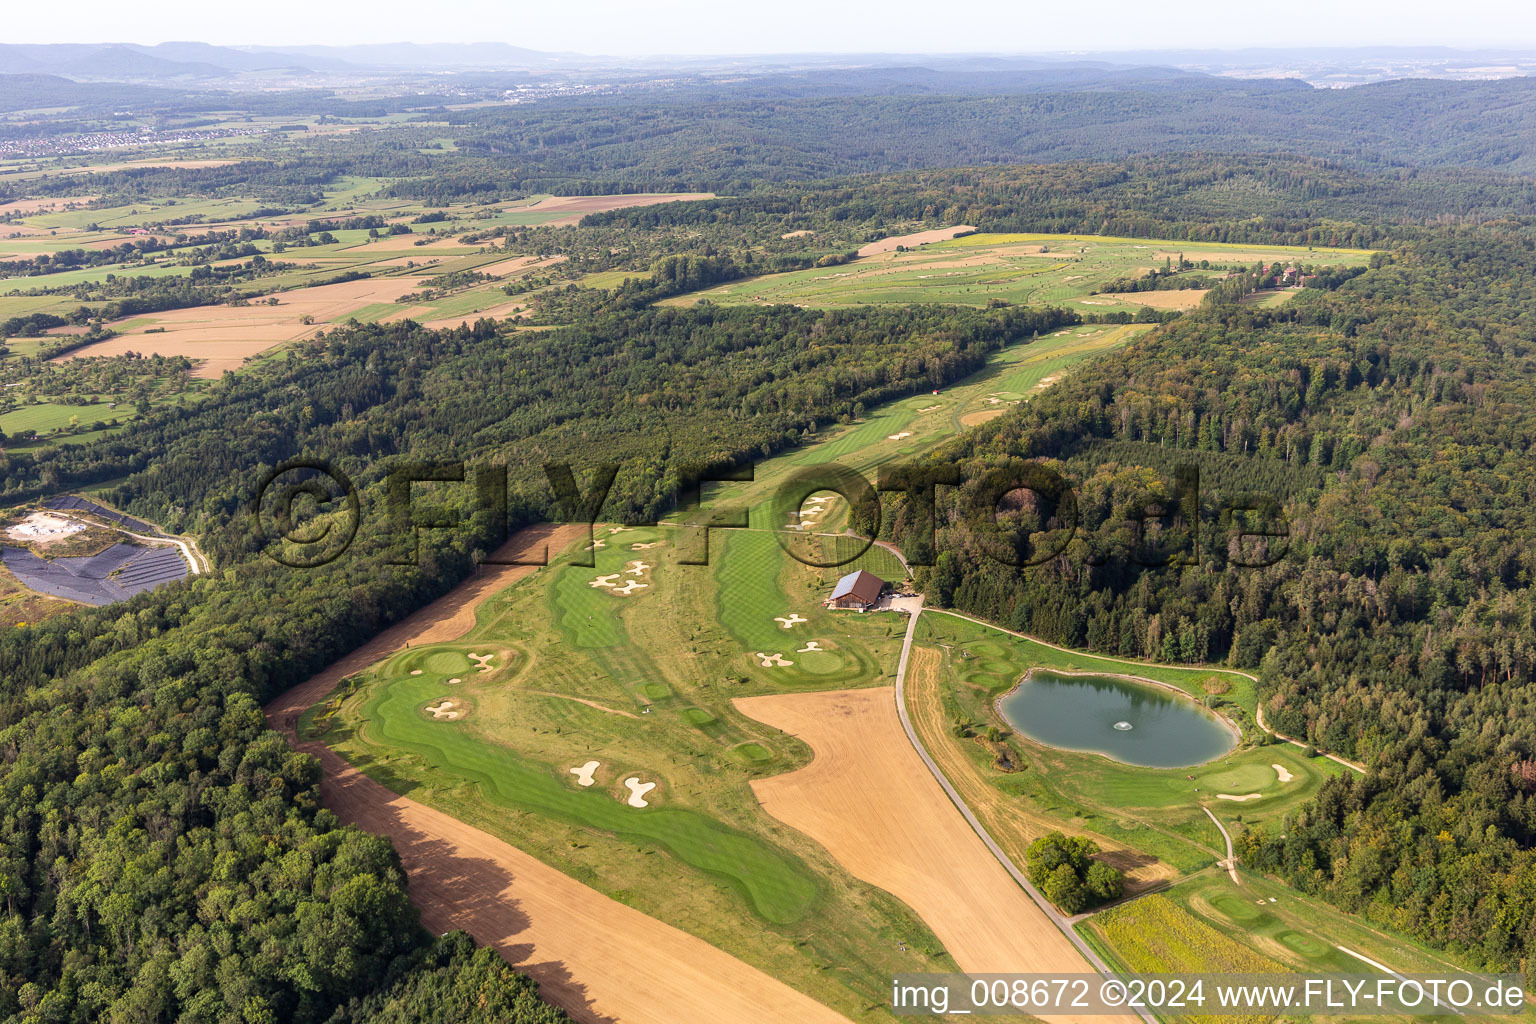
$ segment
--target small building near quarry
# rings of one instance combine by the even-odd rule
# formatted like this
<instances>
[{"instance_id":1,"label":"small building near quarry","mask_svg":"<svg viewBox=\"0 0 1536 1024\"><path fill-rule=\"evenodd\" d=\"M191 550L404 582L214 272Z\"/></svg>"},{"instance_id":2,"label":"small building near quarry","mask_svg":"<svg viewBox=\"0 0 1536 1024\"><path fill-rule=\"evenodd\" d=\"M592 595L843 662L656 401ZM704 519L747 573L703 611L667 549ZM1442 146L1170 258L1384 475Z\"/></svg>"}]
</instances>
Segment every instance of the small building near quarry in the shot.
<instances>
[{"instance_id":1,"label":"small building near quarry","mask_svg":"<svg viewBox=\"0 0 1536 1024\"><path fill-rule=\"evenodd\" d=\"M830 596L825 603L828 608L865 611L876 605L887 586L886 582L873 574L863 570L858 570L839 579Z\"/></svg>"}]
</instances>

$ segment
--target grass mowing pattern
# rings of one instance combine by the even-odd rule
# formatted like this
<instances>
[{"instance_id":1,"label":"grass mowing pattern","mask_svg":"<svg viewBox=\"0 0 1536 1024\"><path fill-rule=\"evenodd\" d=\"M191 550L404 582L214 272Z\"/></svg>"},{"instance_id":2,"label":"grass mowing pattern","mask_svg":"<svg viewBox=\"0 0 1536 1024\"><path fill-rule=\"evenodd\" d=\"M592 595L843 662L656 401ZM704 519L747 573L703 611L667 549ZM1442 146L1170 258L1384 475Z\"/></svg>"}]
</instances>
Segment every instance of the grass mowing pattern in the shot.
<instances>
[{"instance_id":1,"label":"grass mowing pattern","mask_svg":"<svg viewBox=\"0 0 1536 1024\"><path fill-rule=\"evenodd\" d=\"M816 579L835 579L839 570L820 570L816 576L800 572L803 596L787 598L781 577L787 567L796 565L781 549L776 534L754 531L729 531L716 565L718 619L747 655L781 653L793 666L765 668L752 656L749 671L776 684L813 684L819 689L881 677L878 664L857 645L840 645L826 638L848 632L837 619L846 613L828 613L820 603L830 589L830 582L817 584ZM808 620L786 630L775 619L793 612ZM799 650L810 639L823 639L823 650L803 652Z\"/></svg>"},{"instance_id":2,"label":"grass mowing pattern","mask_svg":"<svg viewBox=\"0 0 1536 1024\"><path fill-rule=\"evenodd\" d=\"M835 267L801 270L738 281L669 301L680 305L705 299L722 304L790 303L816 307L841 307L871 304L944 303L984 307L993 298L1017 304L1060 305L1085 312L1134 311L1146 302L1168 297L1133 294L1121 298L1094 294L1104 284L1117 279L1138 277L1182 253L1195 263L1205 260L1224 266L1250 265L1259 260L1335 266L1363 265L1370 253L1359 250L1190 242L1083 235L973 234L952 240L928 244L903 253L882 253ZM1185 273L1206 283L1219 276L1217 272L1193 270Z\"/></svg>"},{"instance_id":3,"label":"grass mowing pattern","mask_svg":"<svg viewBox=\"0 0 1536 1024\"><path fill-rule=\"evenodd\" d=\"M724 534L725 544L721 543L716 570L718 619L747 651L782 651L790 640L805 635L782 629L775 619L796 610L780 586L779 573L784 555L773 533L735 531Z\"/></svg>"},{"instance_id":4,"label":"grass mowing pattern","mask_svg":"<svg viewBox=\"0 0 1536 1024\"><path fill-rule=\"evenodd\" d=\"M492 803L532 811L565 822L661 846L685 863L718 878L742 894L756 913L775 925L796 922L808 912L818 893L816 880L797 860L697 812L663 806L636 810L600 792L576 792L558 779L556 766L531 763L508 750L483 744L462 726L468 722L435 721L420 710L444 696L459 701L438 673L409 676L409 670L427 663L416 651L387 662L382 673L391 679L366 705L364 713L375 739L425 758L440 771L476 784L484 798Z\"/></svg>"}]
</instances>

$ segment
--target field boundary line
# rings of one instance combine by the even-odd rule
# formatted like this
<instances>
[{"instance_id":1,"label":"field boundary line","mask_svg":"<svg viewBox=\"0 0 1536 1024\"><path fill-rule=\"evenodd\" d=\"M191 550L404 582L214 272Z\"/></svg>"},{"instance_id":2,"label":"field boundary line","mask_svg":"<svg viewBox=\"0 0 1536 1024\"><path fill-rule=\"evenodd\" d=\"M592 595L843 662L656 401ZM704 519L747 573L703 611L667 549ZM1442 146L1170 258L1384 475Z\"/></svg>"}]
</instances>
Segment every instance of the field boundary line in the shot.
<instances>
[{"instance_id":1,"label":"field boundary line","mask_svg":"<svg viewBox=\"0 0 1536 1024\"><path fill-rule=\"evenodd\" d=\"M895 697L898 715L905 734L918 755L950 800L978 837L1013 879L1030 897L1057 929L1062 932L1089 964L1102 976L1114 976L1107 964L1077 933L1069 920L1044 898L996 842L982 823L976 817L922 744L908 713L905 701L905 679L918 623L923 610L920 596L911 612L898 663L895 684ZM1144 1010L1138 1009L1137 1014L1147 1024L1157 1024L1156 1019Z\"/></svg>"}]
</instances>

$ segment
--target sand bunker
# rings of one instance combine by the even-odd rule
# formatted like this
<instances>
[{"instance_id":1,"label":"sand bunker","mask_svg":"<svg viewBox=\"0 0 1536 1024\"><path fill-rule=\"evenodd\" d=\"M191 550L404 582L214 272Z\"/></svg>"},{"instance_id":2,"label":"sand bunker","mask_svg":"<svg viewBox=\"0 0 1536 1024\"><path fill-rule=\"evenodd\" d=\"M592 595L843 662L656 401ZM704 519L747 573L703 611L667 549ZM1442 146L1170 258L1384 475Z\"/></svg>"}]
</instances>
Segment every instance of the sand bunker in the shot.
<instances>
[{"instance_id":1,"label":"sand bunker","mask_svg":"<svg viewBox=\"0 0 1536 1024\"><path fill-rule=\"evenodd\" d=\"M754 656L759 659L761 667L785 667L792 666L795 662L785 659L780 653L766 654L759 652L754 652Z\"/></svg>"},{"instance_id":2,"label":"sand bunker","mask_svg":"<svg viewBox=\"0 0 1536 1024\"><path fill-rule=\"evenodd\" d=\"M637 777L631 777L624 780L624 784L630 791L630 795L626 801L629 806L639 808L648 807L648 802L644 796L656 787L656 783L641 783Z\"/></svg>"},{"instance_id":3,"label":"sand bunker","mask_svg":"<svg viewBox=\"0 0 1536 1024\"><path fill-rule=\"evenodd\" d=\"M913 432L909 431L904 431L886 436L888 440L901 440L912 435Z\"/></svg>"},{"instance_id":4,"label":"sand bunker","mask_svg":"<svg viewBox=\"0 0 1536 1024\"><path fill-rule=\"evenodd\" d=\"M619 596L629 596L637 590L646 588L650 585L632 579L625 582L624 586L613 589L612 593Z\"/></svg>"},{"instance_id":5,"label":"sand bunker","mask_svg":"<svg viewBox=\"0 0 1536 1024\"><path fill-rule=\"evenodd\" d=\"M445 720L456 720L459 716L459 711L455 710L455 706L452 701L444 699L438 706L428 706L425 710L432 714L434 719Z\"/></svg>"},{"instance_id":6,"label":"sand bunker","mask_svg":"<svg viewBox=\"0 0 1536 1024\"><path fill-rule=\"evenodd\" d=\"M608 532L612 535L624 532L631 532L629 527L619 525L614 527Z\"/></svg>"},{"instance_id":7,"label":"sand bunker","mask_svg":"<svg viewBox=\"0 0 1536 1024\"><path fill-rule=\"evenodd\" d=\"M535 574L532 566L488 566L485 571L275 700L267 709L269 723L303 751L321 759L325 770L322 799L344 822L393 839L410 878L412 899L421 908L423 925L439 934L462 928L540 981L540 994L583 1018L659 1022L704 1020L726 1024L850 1024L847 1018L711 945L603 895L508 844L429 807L390 792L316 741L298 745L292 732L300 715L331 692L341 678L364 670L404 645L457 640L475 625L475 610L513 581ZM543 525L525 528L498 550L497 558L537 556L546 542L557 550L577 541L586 527Z\"/></svg>"},{"instance_id":8,"label":"sand bunker","mask_svg":"<svg viewBox=\"0 0 1536 1024\"><path fill-rule=\"evenodd\" d=\"M584 787L591 787L594 783L594 772L600 766L601 762L596 760L590 760L583 765L569 769L570 773L577 776L578 784Z\"/></svg>"},{"instance_id":9,"label":"sand bunker","mask_svg":"<svg viewBox=\"0 0 1536 1024\"><path fill-rule=\"evenodd\" d=\"M492 654L483 654L485 655L471 653L467 656L477 663L478 671L483 672L491 671L490 661L494 655Z\"/></svg>"},{"instance_id":10,"label":"sand bunker","mask_svg":"<svg viewBox=\"0 0 1536 1024\"><path fill-rule=\"evenodd\" d=\"M798 649L796 653L805 653L824 650L819 646L819 641L813 640L809 640L805 647Z\"/></svg>"},{"instance_id":11,"label":"sand bunker","mask_svg":"<svg viewBox=\"0 0 1536 1024\"><path fill-rule=\"evenodd\" d=\"M1238 802L1242 802L1261 798L1264 795L1260 793L1253 793L1242 795L1217 794L1218 799Z\"/></svg>"},{"instance_id":12,"label":"sand bunker","mask_svg":"<svg viewBox=\"0 0 1536 1024\"><path fill-rule=\"evenodd\" d=\"M595 540L592 544L587 546L585 550L592 551L606 547L606 542L602 540Z\"/></svg>"},{"instance_id":13,"label":"sand bunker","mask_svg":"<svg viewBox=\"0 0 1536 1024\"><path fill-rule=\"evenodd\" d=\"M918 410L916 411L920 414L934 411L942 407L936 403L935 405L931 405Z\"/></svg>"},{"instance_id":14,"label":"sand bunker","mask_svg":"<svg viewBox=\"0 0 1536 1024\"><path fill-rule=\"evenodd\" d=\"M631 545L631 550L647 550L661 546L666 542L658 540L653 542L645 543L636 543Z\"/></svg>"},{"instance_id":15,"label":"sand bunker","mask_svg":"<svg viewBox=\"0 0 1536 1024\"><path fill-rule=\"evenodd\" d=\"M637 560L629 563L629 568L624 571L631 575L639 576L652 567L652 566L642 561Z\"/></svg>"},{"instance_id":16,"label":"sand bunker","mask_svg":"<svg viewBox=\"0 0 1536 1024\"><path fill-rule=\"evenodd\" d=\"M617 585L613 581L617 580L623 574L619 573L599 575L588 583L591 588L611 588Z\"/></svg>"},{"instance_id":17,"label":"sand bunker","mask_svg":"<svg viewBox=\"0 0 1536 1024\"><path fill-rule=\"evenodd\" d=\"M414 669L416 670L411 670L410 675L413 676L418 676L423 674L423 670L419 669Z\"/></svg>"},{"instance_id":18,"label":"sand bunker","mask_svg":"<svg viewBox=\"0 0 1536 1024\"><path fill-rule=\"evenodd\" d=\"M1294 776L1289 770L1280 764L1275 763L1271 766L1276 772L1279 780L1282 784L1287 783L1293 780Z\"/></svg>"},{"instance_id":19,"label":"sand bunker","mask_svg":"<svg viewBox=\"0 0 1536 1024\"><path fill-rule=\"evenodd\" d=\"M462 683L462 677L454 677L447 680L447 684L458 684Z\"/></svg>"},{"instance_id":20,"label":"sand bunker","mask_svg":"<svg viewBox=\"0 0 1536 1024\"><path fill-rule=\"evenodd\" d=\"M781 624L781 628L788 629L795 625L807 622L808 620L797 613L791 613L787 616L775 617L775 621Z\"/></svg>"}]
</instances>

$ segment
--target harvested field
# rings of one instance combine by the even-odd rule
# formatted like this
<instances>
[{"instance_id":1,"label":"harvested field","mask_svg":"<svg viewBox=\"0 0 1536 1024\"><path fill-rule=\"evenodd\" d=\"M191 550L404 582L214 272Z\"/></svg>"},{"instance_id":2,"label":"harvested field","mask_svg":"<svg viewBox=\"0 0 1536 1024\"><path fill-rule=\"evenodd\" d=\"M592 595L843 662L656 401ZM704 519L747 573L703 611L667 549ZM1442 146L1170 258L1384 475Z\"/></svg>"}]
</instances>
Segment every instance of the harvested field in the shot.
<instances>
[{"instance_id":1,"label":"harvested field","mask_svg":"<svg viewBox=\"0 0 1536 1024\"><path fill-rule=\"evenodd\" d=\"M712 946L603 895L500 840L429 807L394 794L354 769L320 742L295 745L319 758L325 771L322 799L342 820L393 839L409 876L411 894L427 927L437 932L462 928L538 980L542 994L583 1022L656 1022L695 1021L848 1024L842 1016ZM535 571L533 566L507 566L487 570L268 705L267 719L295 744L298 716L332 690L339 682L405 646L456 639L473 627L478 606L510 583ZM542 526L523 530L497 552L495 558L536 557L545 545L557 551L584 534L584 526Z\"/></svg>"},{"instance_id":2,"label":"harvested field","mask_svg":"<svg viewBox=\"0 0 1536 1024\"><path fill-rule=\"evenodd\" d=\"M23 215L54 211L70 205L84 206L99 197L93 195L81 196L45 198L34 198L0 203L0 216L15 214ZM23 229L17 225L5 225L2 230L8 231Z\"/></svg>"},{"instance_id":3,"label":"harvested field","mask_svg":"<svg viewBox=\"0 0 1536 1024\"><path fill-rule=\"evenodd\" d=\"M1184 310L1196 308L1209 289L1181 289L1179 290L1161 290L1127 293L1101 293L1101 298L1148 307L1160 310Z\"/></svg>"},{"instance_id":4,"label":"harvested field","mask_svg":"<svg viewBox=\"0 0 1536 1024\"><path fill-rule=\"evenodd\" d=\"M1014 971L1081 973L1093 970L1065 937L1006 872L957 811L907 741L896 712L893 689L881 688L740 698L732 702L742 713L800 738L812 747L815 757L808 767L751 784L766 811L822 843L851 873L894 894L919 914L945 945L960 969L967 972Z\"/></svg>"},{"instance_id":5,"label":"harvested field","mask_svg":"<svg viewBox=\"0 0 1536 1024\"><path fill-rule=\"evenodd\" d=\"M865 245L856 252L861 257L895 251L898 246L909 248L929 243L949 240L976 230L973 226L961 225L956 227L936 229L899 236L892 236Z\"/></svg>"},{"instance_id":6,"label":"harvested field","mask_svg":"<svg viewBox=\"0 0 1536 1024\"><path fill-rule=\"evenodd\" d=\"M988 421L1002 415L1005 410L1001 408L995 408L968 413L960 416L960 422L963 427L972 427Z\"/></svg>"},{"instance_id":7,"label":"harvested field","mask_svg":"<svg viewBox=\"0 0 1536 1024\"><path fill-rule=\"evenodd\" d=\"M712 199L716 196L712 193L673 193L669 194L636 194L630 195L549 197L531 205L518 208L519 212L538 214L551 213L563 213L568 215L539 222L544 225L555 226L575 223L588 213L654 205L670 202Z\"/></svg>"},{"instance_id":8,"label":"harvested field","mask_svg":"<svg viewBox=\"0 0 1536 1024\"><path fill-rule=\"evenodd\" d=\"M389 303L418 285L420 277L393 277L328 284L278 294L279 305L209 306L169 311L140 319L142 326L104 341L74 350L58 358L120 355L133 351L144 355L183 356L202 362L192 375L202 378L216 378L227 370L237 370L249 358L277 345L305 338L347 318L365 306L376 303ZM301 322L306 315L315 319L311 325Z\"/></svg>"}]
</instances>

